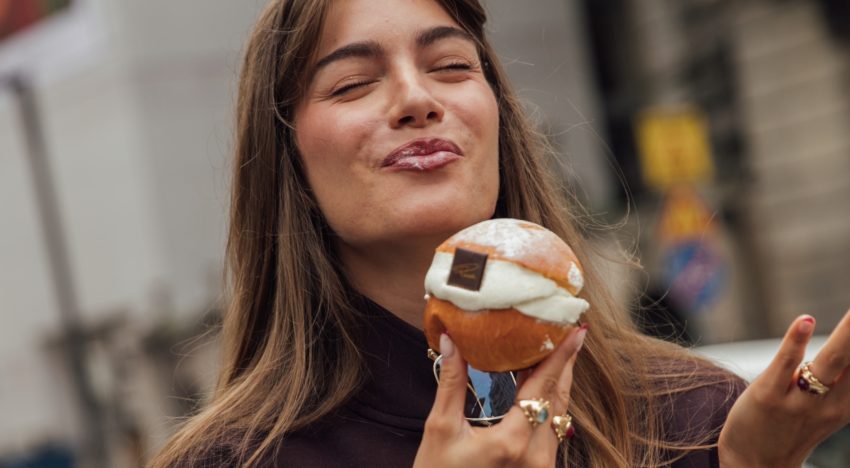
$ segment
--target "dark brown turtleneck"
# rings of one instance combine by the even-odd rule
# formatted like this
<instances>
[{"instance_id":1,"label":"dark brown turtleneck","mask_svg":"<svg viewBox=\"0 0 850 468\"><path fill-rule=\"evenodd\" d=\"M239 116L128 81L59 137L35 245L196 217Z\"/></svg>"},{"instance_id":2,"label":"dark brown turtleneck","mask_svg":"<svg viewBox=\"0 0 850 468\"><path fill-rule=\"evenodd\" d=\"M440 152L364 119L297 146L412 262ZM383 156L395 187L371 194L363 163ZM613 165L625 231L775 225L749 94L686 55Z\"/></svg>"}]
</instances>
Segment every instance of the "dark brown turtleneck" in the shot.
<instances>
[{"instance_id":1,"label":"dark brown turtleneck","mask_svg":"<svg viewBox=\"0 0 850 468\"><path fill-rule=\"evenodd\" d=\"M307 429L289 435L284 439L276 456L274 466L327 468L350 467L407 467L412 465L423 433L424 424L435 396L436 382L432 372L432 362L427 356L427 344L423 333L367 299L364 312L368 320L365 329L363 349L369 374L365 384L355 397L334 414ZM666 432L675 440L676 435L718 427L725 418L733 402L726 389L705 387L676 396ZM716 449L692 452L670 466L677 468L706 468L718 466Z\"/></svg>"}]
</instances>

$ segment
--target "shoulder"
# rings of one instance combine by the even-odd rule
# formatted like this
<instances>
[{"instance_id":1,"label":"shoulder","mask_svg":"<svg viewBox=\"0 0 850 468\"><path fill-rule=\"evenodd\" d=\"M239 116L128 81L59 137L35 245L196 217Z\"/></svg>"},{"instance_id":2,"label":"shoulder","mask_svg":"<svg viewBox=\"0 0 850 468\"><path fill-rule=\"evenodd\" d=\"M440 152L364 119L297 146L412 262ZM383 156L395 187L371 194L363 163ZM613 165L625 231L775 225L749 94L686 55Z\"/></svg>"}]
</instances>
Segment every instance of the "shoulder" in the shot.
<instances>
[{"instance_id":1,"label":"shoulder","mask_svg":"<svg viewBox=\"0 0 850 468\"><path fill-rule=\"evenodd\" d=\"M185 451L187 452L167 457L158 457L155 463L150 468L169 467L177 466L187 468L208 468L239 465L235 450L231 447L227 446L220 446L216 447L206 447L202 449Z\"/></svg>"},{"instance_id":2,"label":"shoulder","mask_svg":"<svg viewBox=\"0 0 850 468\"><path fill-rule=\"evenodd\" d=\"M214 440L209 440L189 446L177 447L167 447L154 459L148 468L168 468L178 466L188 468L216 468L226 466L241 466L245 454L241 449L240 440L235 438L231 439L222 439L218 438Z\"/></svg>"},{"instance_id":3,"label":"shoulder","mask_svg":"<svg viewBox=\"0 0 850 468\"><path fill-rule=\"evenodd\" d=\"M664 376L665 383L660 382L663 389L660 399L660 409L668 424L668 432L705 432L721 426L733 404L745 389L747 384L743 379L730 371L697 356L691 356L687 359L663 360L657 363L660 374Z\"/></svg>"},{"instance_id":4,"label":"shoulder","mask_svg":"<svg viewBox=\"0 0 850 468\"><path fill-rule=\"evenodd\" d=\"M676 467L717 467L716 445L719 435L729 412L737 399L747 386L746 381L735 374L695 355L692 359L677 360L659 363L661 370L667 378L664 392L658 398L661 427L660 436L667 443L684 449L671 451L674 459L678 458L671 466Z\"/></svg>"},{"instance_id":5,"label":"shoulder","mask_svg":"<svg viewBox=\"0 0 850 468\"><path fill-rule=\"evenodd\" d=\"M743 390L744 385L738 385L736 380L731 380L727 382L717 382L681 391L671 395L670 401L666 408L668 425L667 432L671 435L686 435L697 436L714 432L719 432L732 406Z\"/></svg>"}]
</instances>

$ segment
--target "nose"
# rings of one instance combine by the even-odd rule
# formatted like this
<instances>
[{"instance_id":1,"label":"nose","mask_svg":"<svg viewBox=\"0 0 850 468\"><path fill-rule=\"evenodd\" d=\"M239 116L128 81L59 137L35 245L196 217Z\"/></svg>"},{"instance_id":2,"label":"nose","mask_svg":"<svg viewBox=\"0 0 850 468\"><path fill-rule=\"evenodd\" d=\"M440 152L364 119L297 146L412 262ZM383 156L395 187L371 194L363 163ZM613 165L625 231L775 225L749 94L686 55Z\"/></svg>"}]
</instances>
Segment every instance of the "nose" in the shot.
<instances>
[{"instance_id":1,"label":"nose","mask_svg":"<svg viewBox=\"0 0 850 468\"><path fill-rule=\"evenodd\" d=\"M399 77L395 92L391 99L394 100L389 115L391 128L399 128L407 126L414 127L422 127L442 121L445 111L443 106L428 87L425 78L414 72L408 72L403 76Z\"/></svg>"}]
</instances>

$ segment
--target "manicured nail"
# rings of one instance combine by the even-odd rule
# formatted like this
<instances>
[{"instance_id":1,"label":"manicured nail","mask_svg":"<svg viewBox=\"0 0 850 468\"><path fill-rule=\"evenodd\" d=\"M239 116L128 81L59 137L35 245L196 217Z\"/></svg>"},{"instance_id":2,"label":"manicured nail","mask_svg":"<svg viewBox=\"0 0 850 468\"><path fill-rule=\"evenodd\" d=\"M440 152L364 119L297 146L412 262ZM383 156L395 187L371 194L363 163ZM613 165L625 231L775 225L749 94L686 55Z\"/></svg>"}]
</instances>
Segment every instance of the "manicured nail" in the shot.
<instances>
[{"instance_id":1,"label":"manicured nail","mask_svg":"<svg viewBox=\"0 0 850 468\"><path fill-rule=\"evenodd\" d=\"M583 327L579 330L577 338L578 342L578 348L576 349L576 353L577 353L582 349L585 337L587 333L587 328Z\"/></svg>"},{"instance_id":2,"label":"manicured nail","mask_svg":"<svg viewBox=\"0 0 850 468\"><path fill-rule=\"evenodd\" d=\"M810 316L807 316L803 318L798 326L798 329L801 334L807 334L811 333L814 327L814 322L815 322L814 318Z\"/></svg>"},{"instance_id":3,"label":"manicured nail","mask_svg":"<svg viewBox=\"0 0 850 468\"><path fill-rule=\"evenodd\" d=\"M447 334L443 333L440 337L440 352L444 358L448 358L452 357L455 351L455 347L453 343Z\"/></svg>"}]
</instances>

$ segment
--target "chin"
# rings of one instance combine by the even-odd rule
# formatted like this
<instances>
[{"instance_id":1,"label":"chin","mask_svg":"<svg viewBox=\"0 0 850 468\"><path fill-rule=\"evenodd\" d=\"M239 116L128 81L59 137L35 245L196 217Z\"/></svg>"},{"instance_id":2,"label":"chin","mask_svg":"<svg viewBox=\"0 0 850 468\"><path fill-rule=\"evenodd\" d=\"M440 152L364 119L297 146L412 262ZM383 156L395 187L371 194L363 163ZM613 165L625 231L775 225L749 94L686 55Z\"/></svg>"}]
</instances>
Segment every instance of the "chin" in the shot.
<instances>
[{"instance_id":1,"label":"chin","mask_svg":"<svg viewBox=\"0 0 850 468\"><path fill-rule=\"evenodd\" d=\"M403 230L409 235L433 238L439 243L459 231L474 224L491 218L495 210L495 203L491 206L474 207L470 206L460 207L456 204L432 204L425 209L413 211L403 223Z\"/></svg>"},{"instance_id":2,"label":"chin","mask_svg":"<svg viewBox=\"0 0 850 468\"><path fill-rule=\"evenodd\" d=\"M497 195L496 191L479 185L471 190L440 190L433 186L425 190L411 190L386 203L381 204L379 209L371 209L351 216L358 211L353 208L344 210L347 216L337 225L332 224L332 228L349 244L421 245L426 242L432 243L434 248L450 236L463 229L477 223L491 218L495 211ZM491 191L492 195L483 195Z\"/></svg>"},{"instance_id":3,"label":"chin","mask_svg":"<svg viewBox=\"0 0 850 468\"><path fill-rule=\"evenodd\" d=\"M465 160L462 160L448 167L449 171L442 176L409 181L402 186L396 186L392 191L397 197L390 202L396 216L395 225L408 235L435 238L440 242L459 231L474 224L492 218L495 211L498 197L498 168L480 165L464 166Z\"/></svg>"}]
</instances>

